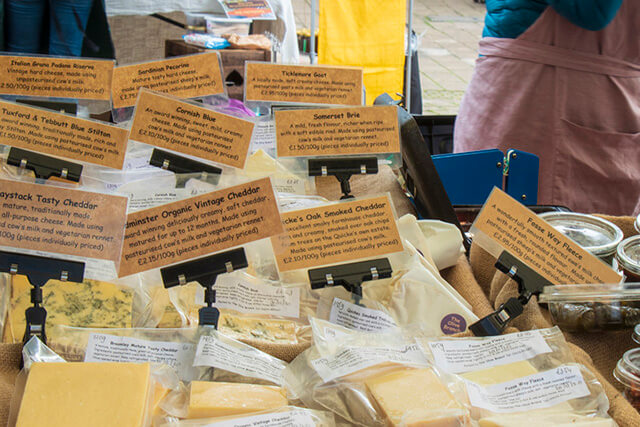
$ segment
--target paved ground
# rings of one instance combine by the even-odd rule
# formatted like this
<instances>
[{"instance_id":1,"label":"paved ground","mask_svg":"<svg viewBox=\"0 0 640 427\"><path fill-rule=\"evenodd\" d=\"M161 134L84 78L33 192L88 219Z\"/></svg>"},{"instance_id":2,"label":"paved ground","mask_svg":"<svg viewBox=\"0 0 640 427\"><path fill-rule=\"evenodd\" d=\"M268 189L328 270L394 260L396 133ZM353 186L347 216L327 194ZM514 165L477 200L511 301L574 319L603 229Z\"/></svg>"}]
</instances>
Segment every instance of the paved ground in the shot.
<instances>
[{"instance_id":1,"label":"paved ground","mask_svg":"<svg viewBox=\"0 0 640 427\"><path fill-rule=\"evenodd\" d=\"M424 114L456 114L465 89L470 80L477 54L477 44L483 28L484 4L475 3L471 0L414 0L413 28L416 33L421 36L419 52ZM310 0L292 0L298 28L309 28Z\"/></svg>"}]
</instances>

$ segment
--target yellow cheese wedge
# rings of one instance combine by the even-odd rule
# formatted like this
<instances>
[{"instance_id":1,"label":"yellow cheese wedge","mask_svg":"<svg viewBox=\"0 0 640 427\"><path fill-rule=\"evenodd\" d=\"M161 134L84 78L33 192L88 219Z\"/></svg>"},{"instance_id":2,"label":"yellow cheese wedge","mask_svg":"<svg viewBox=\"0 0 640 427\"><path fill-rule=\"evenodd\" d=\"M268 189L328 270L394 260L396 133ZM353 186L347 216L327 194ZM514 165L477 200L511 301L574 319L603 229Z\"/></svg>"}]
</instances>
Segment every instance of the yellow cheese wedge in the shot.
<instances>
[{"instance_id":1,"label":"yellow cheese wedge","mask_svg":"<svg viewBox=\"0 0 640 427\"><path fill-rule=\"evenodd\" d=\"M432 369L415 369L402 368L390 372L365 379L365 385L392 426L423 427L457 427L464 424L468 417L467 413L441 381Z\"/></svg>"},{"instance_id":2,"label":"yellow cheese wedge","mask_svg":"<svg viewBox=\"0 0 640 427\"><path fill-rule=\"evenodd\" d=\"M538 373L538 371L527 361L520 361L512 363L475 371L459 374L466 379L481 385L491 385L510 381L519 378Z\"/></svg>"},{"instance_id":3,"label":"yellow cheese wedge","mask_svg":"<svg viewBox=\"0 0 640 427\"><path fill-rule=\"evenodd\" d=\"M150 385L150 364L120 363L80 363L34 363L30 370L17 420L16 427L46 426L51 427L101 427L124 426L136 427L144 425L147 414Z\"/></svg>"},{"instance_id":4,"label":"yellow cheese wedge","mask_svg":"<svg viewBox=\"0 0 640 427\"><path fill-rule=\"evenodd\" d=\"M615 427L616 425L613 419L598 417L590 417L568 413L551 413L529 412L526 414L511 414L497 415L479 420L479 427L538 427L545 426L568 427Z\"/></svg>"},{"instance_id":5,"label":"yellow cheese wedge","mask_svg":"<svg viewBox=\"0 0 640 427\"><path fill-rule=\"evenodd\" d=\"M55 338L49 334L53 325L64 325L80 327L103 328L130 328L132 321L133 291L111 283L90 280L80 283L51 280L42 288L43 294L43 306L47 311L46 331L49 338ZM12 292L7 327L12 329L4 331L4 342L21 342L25 329L25 310L32 305L30 301L30 291L32 287L25 276L15 275L12 281Z\"/></svg>"},{"instance_id":6,"label":"yellow cheese wedge","mask_svg":"<svg viewBox=\"0 0 640 427\"><path fill-rule=\"evenodd\" d=\"M259 318L233 315L229 313L222 312L219 321L218 330L225 335L238 339L245 339L265 341L270 343L293 344L297 344L298 342L296 333L297 329L297 325L295 321L276 319L263 319Z\"/></svg>"},{"instance_id":7,"label":"yellow cheese wedge","mask_svg":"<svg viewBox=\"0 0 640 427\"><path fill-rule=\"evenodd\" d=\"M226 416L280 408L288 404L285 391L282 387L248 384L198 381L192 381L191 386L188 413L188 418L202 418Z\"/></svg>"}]
</instances>

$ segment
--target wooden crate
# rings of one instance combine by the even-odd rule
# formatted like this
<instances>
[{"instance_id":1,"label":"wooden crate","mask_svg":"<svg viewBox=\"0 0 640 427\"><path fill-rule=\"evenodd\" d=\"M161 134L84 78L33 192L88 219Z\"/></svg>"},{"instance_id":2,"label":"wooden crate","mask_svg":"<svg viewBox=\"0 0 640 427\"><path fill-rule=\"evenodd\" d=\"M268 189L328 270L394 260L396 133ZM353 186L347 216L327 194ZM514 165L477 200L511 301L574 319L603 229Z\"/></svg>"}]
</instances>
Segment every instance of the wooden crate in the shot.
<instances>
[{"instance_id":1,"label":"wooden crate","mask_svg":"<svg viewBox=\"0 0 640 427\"><path fill-rule=\"evenodd\" d=\"M227 85L227 90L229 97L234 99L243 100L244 88L244 67L245 61L264 61L269 62L271 59L271 51L253 50L229 49L217 50L220 54L223 68L222 73ZM207 51L207 49L187 44L182 40L165 40L165 57L179 56Z\"/></svg>"}]
</instances>

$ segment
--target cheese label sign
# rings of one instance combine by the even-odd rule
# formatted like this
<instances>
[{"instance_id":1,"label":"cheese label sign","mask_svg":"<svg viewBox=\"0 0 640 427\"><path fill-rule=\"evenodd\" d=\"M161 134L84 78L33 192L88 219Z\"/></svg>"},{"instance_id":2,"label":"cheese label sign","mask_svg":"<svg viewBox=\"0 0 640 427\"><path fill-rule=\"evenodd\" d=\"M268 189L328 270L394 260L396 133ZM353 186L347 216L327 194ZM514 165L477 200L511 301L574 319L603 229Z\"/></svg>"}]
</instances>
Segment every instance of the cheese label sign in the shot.
<instances>
[{"instance_id":1,"label":"cheese label sign","mask_svg":"<svg viewBox=\"0 0 640 427\"><path fill-rule=\"evenodd\" d=\"M305 268L311 268L329 264L339 263L404 251L395 219L390 198L386 195L373 198L363 199L296 211L284 212L281 219L287 233L271 238L279 270L283 272Z\"/></svg>"},{"instance_id":2,"label":"cheese label sign","mask_svg":"<svg viewBox=\"0 0 640 427\"><path fill-rule=\"evenodd\" d=\"M112 95L114 108L129 107L135 105L139 89L144 87L156 91L170 94L179 98L192 98L210 95L223 94L225 87L221 72L219 57L217 52L204 53L117 67L113 71Z\"/></svg>"},{"instance_id":3,"label":"cheese label sign","mask_svg":"<svg viewBox=\"0 0 640 427\"><path fill-rule=\"evenodd\" d=\"M341 67L298 65L287 65L258 62L246 62L245 67L245 101L319 104L334 105L363 105L363 69L354 67Z\"/></svg>"},{"instance_id":4,"label":"cheese label sign","mask_svg":"<svg viewBox=\"0 0 640 427\"><path fill-rule=\"evenodd\" d=\"M284 110L275 112L277 151L278 157L315 156L394 153L400 152L400 143L397 110L397 106L372 106L364 107L300 110Z\"/></svg>"},{"instance_id":5,"label":"cheese label sign","mask_svg":"<svg viewBox=\"0 0 640 427\"><path fill-rule=\"evenodd\" d=\"M186 103L166 95L158 94L141 89L133 118L130 136L132 140L172 150L233 167L243 168L245 163L251 141L254 123Z\"/></svg>"},{"instance_id":6,"label":"cheese label sign","mask_svg":"<svg viewBox=\"0 0 640 427\"><path fill-rule=\"evenodd\" d=\"M283 232L276 198L269 177L152 208L130 213L127 218L126 230L119 273L121 277L210 254L251 242L273 236Z\"/></svg>"},{"instance_id":7,"label":"cheese label sign","mask_svg":"<svg viewBox=\"0 0 640 427\"><path fill-rule=\"evenodd\" d=\"M111 100L111 85L114 66L114 61L76 58L64 58L40 56L8 56L0 55L0 95L20 95L41 97L72 98L107 101Z\"/></svg>"},{"instance_id":8,"label":"cheese label sign","mask_svg":"<svg viewBox=\"0 0 640 427\"><path fill-rule=\"evenodd\" d=\"M111 260L117 265L120 259L126 218L127 198L123 197L23 182L6 180L0 180L0 246L28 249L35 249L47 252L80 256L89 258Z\"/></svg>"},{"instance_id":9,"label":"cheese label sign","mask_svg":"<svg viewBox=\"0 0 640 427\"><path fill-rule=\"evenodd\" d=\"M95 164L117 169L122 169L124 161L129 134L127 130L100 122L82 119L43 109L30 107L10 102L0 101L0 144L12 146L47 154L63 156L69 159Z\"/></svg>"},{"instance_id":10,"label":"cheese label sign","mask_svg":"<svg viewBox=\"0 0 640 427\"><path fill-rule=\"evenodd\" d=\"M474 236L474 241L486 249L497 244L519 259L554 285L575 284L619 283L622 277L611 268L567 237L523 205L498 188L494 188L473 225L471 231Z\"/></svg>"}]
</instances>

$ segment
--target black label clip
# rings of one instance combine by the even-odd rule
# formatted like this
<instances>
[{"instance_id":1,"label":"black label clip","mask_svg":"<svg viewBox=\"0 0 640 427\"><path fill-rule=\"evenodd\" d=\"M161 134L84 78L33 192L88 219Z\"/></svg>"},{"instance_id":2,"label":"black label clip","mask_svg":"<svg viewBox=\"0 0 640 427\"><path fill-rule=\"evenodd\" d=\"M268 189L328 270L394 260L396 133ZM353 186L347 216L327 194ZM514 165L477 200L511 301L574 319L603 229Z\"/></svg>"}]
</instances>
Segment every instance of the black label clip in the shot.
<instances>
[{"instance_id":1,"label":"black label clip","mask_svg":"<svg viewBox=\"0 0 640 427\"><path fill-rule=\"evenodd\" d=\"M212 306L216 300L216 296L214 288L218 275L232 272L236 270L248 267L247 259L243 248L238 248L233 250L185 262L177 265L166 267L161 269L161 274L164 286L166 288L185 285L190 282L198 282L201 286L205 288L205 300L206 306L199 310L199 323L202 327L206 325L212 326L217 329L220 314L218 309Z\"/></svg>"},{"instance_id":2,"label":"black label clip","mask_svg":"<svg viewBox=\"0 0 640 427\"><path fill-rule=\"evenodd\" d=\"M47 312L41 305L43 300L42 293L42 287L51 279L81 283L84 279L85 264L81 262L63 260L59 259L0 251L0 271L14 275L25 275L33 287L31 291L31 303L34 305L25 311L26 321L26 328L22 343L27 342L32 336L37 335L46 345L46 338L45 325Z\"/></svg>"},{"instance_id":3,"label":"black label clip","mask_svg":"<svg viewBox=\"0 0 640 427\"><path fill-rule=\"evenodd\" d=\"M71 181L79 182L83 169L82 165L68 161L55 158L38 153L21 149L20 148L12 147L9 152L7 164L21 168L32 170L37 178L46 180L54 176Z\"/></svg>"},{"instance_id":4,"label":"black label clip","mask_svg":"<svg viewBox=\"0 0 640 427\"><path fill-rule=\"evenodd\" d=\"M493 313L481 319L468 327L477 336L491 336L500 335L506 328L511 320L522 314L526 305L533 295L537 295L543 290L544 286L550 285L549 281L537 273L521 261L506 251L503 251L495 264L496 268L507 275L515 281L518 285L519 296L510 298Z\"/></svg>"},{"instance_id":5,"label":"black label clip","mask_svg":"<svg viewBox=\"0 0 640 427\"><path fill-rule=\"evenodd\" d=\"M378 159L375 157L354 157L352 158L332 158L310 159L308 161L309 176L335 176L340 183L342 194L341 200L353 198L351 194L350 179L353 174L357 175L378 174Z\"/></svg>"},{"instance_id":6,"label":"black label clip","mask_svg":"<svg viewBox=\"0 0 640 427\"><path fill-rule=\"evenodd\" d=\"M378 259L344 264L339 265L308 270L308 275L312 289L335 286L342 286L348 291L353 293L357 303L359 304L362 294L362 283L368 281L390 278L392 275L392 268L387 258Z\"/></svg>"},{"instance_id":7,"label":"black label clip","mask_svg":"<svg viewBox=\"0 0 640 427\"><path fill-rule=\"evenodd\" d=\"M151 166L158 167L162 169L171 171L177 174L201 174L197 179L213 184L217 184L222 173L222 169L216 167L205 163L194 160L172 153L155 148L153 151L149 162ZM184 187L185 181L178 184L178 188Z\"/></svg>"}]
</instances>

